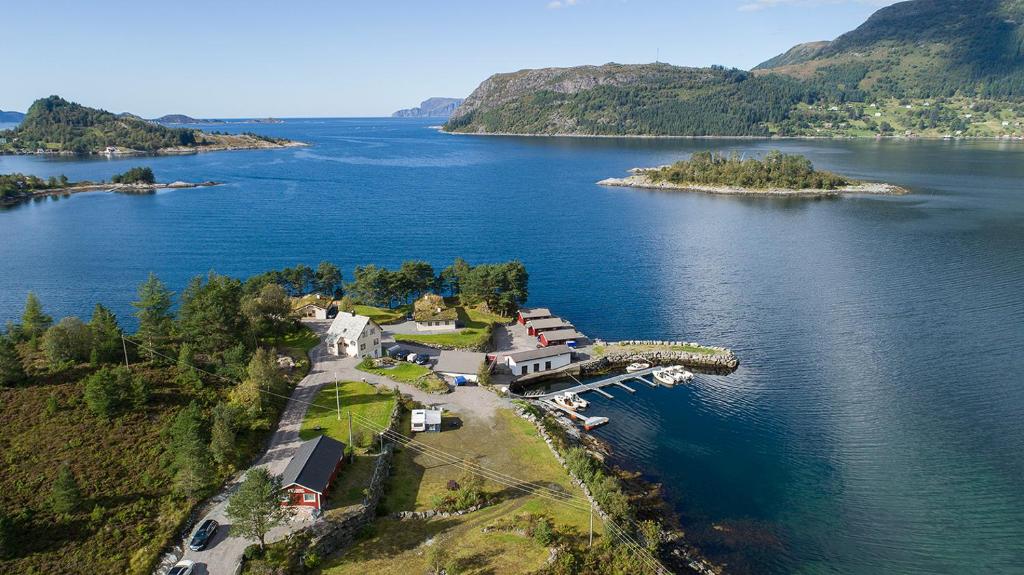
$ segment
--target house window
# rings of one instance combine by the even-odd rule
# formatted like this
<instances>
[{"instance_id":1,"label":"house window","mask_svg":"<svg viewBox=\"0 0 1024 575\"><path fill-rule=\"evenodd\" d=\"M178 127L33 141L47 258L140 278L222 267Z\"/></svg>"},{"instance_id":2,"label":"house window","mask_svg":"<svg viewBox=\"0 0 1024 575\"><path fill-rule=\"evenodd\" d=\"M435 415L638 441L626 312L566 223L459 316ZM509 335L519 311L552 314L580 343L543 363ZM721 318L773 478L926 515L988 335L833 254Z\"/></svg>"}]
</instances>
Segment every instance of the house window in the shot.
<instances>
[{"instance_id":1,"label":"house window","mask_svg":"<svg viewBox=\"0 0 1024 575\"><path fill-rule=\"evenodd\" d=\"M521 367L521 375L526 375L528 372L528 367L529 366L525 365Z\"/></svg>"},{"instance_id":2,"label":"house window","mask_svg":"<svg viewBox=\"0 0 1024 575\"><path fill-rule=\"evenodd\" d=\"M374 338L373 343L374 345L378 345L379 341L377 338Z\"/></svg>"},{"instance_id":3,"label":"house window","mask_svg":"<svg viewBox=\"0 0 1024 575\"><path fill-rule=\"evenodd\" d=\"M304 493L303 496L303 502L315 502L316 500L316 495L312 493Z\"/></svg>"},{"instance_id":4,"label":"house window","mask_svg":"<svg viewBox=\"0 0 1024 575\"><path fill-rule=\"evenodd\" d=\"M546 361L545 364L545 370L550 370L551 368L551 363L550 361Z\"/></svg>"},{"instance_id":5,"label":"house window","mask_svg":"<svg viewBox=\"0 0 1024 575\"><path fill-rule=\"evenodd\" d=\"M535 363L533 366L534 373L540 371L539 367L539 363Z\"/></svg>"},{"instance_id":6,"label":"house window","mask_svg":"<svg viewBox=\"0 0 1024 575\"><path fill-rule=\"evenodd\" d=\"M366 343L361 343L359 349L361 350L365 350L366 345L364 344Z\"/></svg>"}]
</instances>

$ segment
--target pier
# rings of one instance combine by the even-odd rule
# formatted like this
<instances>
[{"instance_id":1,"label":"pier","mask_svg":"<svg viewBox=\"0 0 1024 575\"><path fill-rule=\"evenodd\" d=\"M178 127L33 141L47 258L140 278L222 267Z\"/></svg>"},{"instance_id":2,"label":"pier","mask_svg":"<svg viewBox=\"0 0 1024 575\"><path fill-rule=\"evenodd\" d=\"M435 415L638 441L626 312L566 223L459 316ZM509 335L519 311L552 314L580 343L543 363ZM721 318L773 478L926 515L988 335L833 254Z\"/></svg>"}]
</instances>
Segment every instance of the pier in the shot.
<instances>
[{"instance_id":1,"label":"pier","mask_svg":"<svg viewBox=\"0 0 1024 575\"><path fill-rule=\"evenodd\" d=\"M523 396L529 399L544 400L550 401L556 396L568 393L582 393L590 391L594 391L610 399L615 397L602 389L614 385L625 389L631 393L636 391L624 383L631 380L638 380L653 387L658 387L657 383L645 376L651 377L657 366L640 371L612 376L588 383L581 383L575 386L552 393Z\"/></svg>"}]
</instances>

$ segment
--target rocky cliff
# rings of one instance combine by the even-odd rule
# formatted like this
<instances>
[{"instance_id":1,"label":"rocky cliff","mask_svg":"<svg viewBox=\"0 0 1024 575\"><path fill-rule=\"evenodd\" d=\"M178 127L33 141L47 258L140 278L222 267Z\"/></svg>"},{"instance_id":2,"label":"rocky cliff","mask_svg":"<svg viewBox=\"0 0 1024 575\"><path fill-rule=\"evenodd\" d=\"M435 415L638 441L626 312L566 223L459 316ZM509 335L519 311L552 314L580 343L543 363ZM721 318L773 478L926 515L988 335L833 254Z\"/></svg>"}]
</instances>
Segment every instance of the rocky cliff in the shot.
<instances>
[{"instance_id":1,"label":"rocky cliff","mask_svg":"<svg viewBox=\"0 0 1024 575\"><path fill-rule=\"evenodd\" d=\"M420 103L419 107L399 110L393 113L391 117L427 117L448 118L463 102L463 98L454 98L432 97Z\"/></svg>"}]
</instances>

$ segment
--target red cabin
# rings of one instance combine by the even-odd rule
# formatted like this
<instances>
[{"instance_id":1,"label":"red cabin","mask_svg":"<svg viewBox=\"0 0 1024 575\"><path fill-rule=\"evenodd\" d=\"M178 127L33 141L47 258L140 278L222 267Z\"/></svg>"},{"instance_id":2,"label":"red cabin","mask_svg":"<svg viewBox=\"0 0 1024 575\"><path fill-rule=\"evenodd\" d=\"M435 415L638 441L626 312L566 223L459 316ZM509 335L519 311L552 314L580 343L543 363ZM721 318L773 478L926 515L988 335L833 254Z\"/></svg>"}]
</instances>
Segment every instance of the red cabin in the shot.
<instances>
[{"instance_id":1,"label":"red cabin","mask_svg":"<svg viewBox=\"0 0 1024 575\"><path fill-rule=\"evenodd\" d=\"M578 341L586 337L572 328L543 332L541 332L538 339L542 346L560 345L572 341Z\"/></svg>"},{"instance_id":2,"label":"red cabin","mask_svg":"<svg viewBox=\"0 0 1024 575\"><path fill-rule=\"evenodd\" d=\"M539 336L541 332L565 329L572 329L574 326L570 323L560 318L550 318L531 320L527 322L528 334L534 336Z\"/></svg>"},{"instance_id":3,"label":"red cabin","mask_svg":"<svg viewBox=\"0 0 1024 575\"><path fill-rule=\"evenodd\" d=\"M323 508L324 498L343 464L345 445L341 442L322 435L301 444L289 462L282 476L283 491L287 494L287 498L283 498L282 504L287 505L312 507L319 510Z\"/></svg>"},{"instance_id":4,"label":"red cabin","mask_svg":"<svg viewBox=\"0 0 1024 575\"><path fill-rule=\"evenodd\" d=\"M548 308L521 308L517 314L517 320L520 324L525 325L532 320L552 318L553 316Z\"/></svg>"}]
</instances>

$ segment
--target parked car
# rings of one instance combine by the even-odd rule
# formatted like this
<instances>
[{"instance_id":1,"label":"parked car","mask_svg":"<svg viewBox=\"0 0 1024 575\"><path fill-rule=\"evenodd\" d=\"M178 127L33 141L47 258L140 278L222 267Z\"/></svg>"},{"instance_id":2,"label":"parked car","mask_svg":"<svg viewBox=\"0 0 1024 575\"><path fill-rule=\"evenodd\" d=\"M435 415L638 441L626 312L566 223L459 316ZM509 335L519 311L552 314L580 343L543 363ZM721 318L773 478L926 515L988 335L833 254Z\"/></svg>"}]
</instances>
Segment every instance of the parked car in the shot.
<instances>
[{"instance_id":1,"label":"parked car","mask_svg":"<svg viewBox=\"0 0 1024 575\"><path fill-rule=\"evenodd\" d=\"M177 563L169 570L167 575L193 575L196 573L195 568L195 562L190 560L182 560Z\"/></svg>"},{"instance_id":2,"label":"parked car","mask_svg":"<svg viewBox=\"0 0 1024 575\"><path fill-rule=\"evenodd\" d=\"M406 357L405 358L406 361L413 363L415 363L418 356L418 354L414 353L408 353Z\"/></svg>"},{"instance_id":3,"label":"parked car","mask_svg":"<svg viewBox=\"0 0 1024 575\"><path fill-rule=\"evenodd\" d=\"M411 361L419 365L427 365L430 361L430 357L426 354L414 354L415 358Z\"/></svg>"},{"instance_id":4,"label":"parked car","mask_svg":"<svg viewBox=\"0 0 1024 575\"><path fill-rule=\"evenodd\" d=\"M189 548L194 551L199 551L204 549L212 539L219 526L218 522L211 519L206 519L195 532L189 544Z\"/></svg>"}]
</instances>

